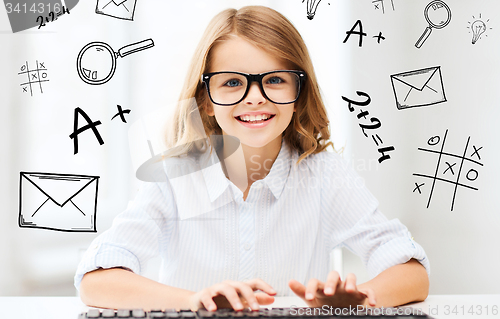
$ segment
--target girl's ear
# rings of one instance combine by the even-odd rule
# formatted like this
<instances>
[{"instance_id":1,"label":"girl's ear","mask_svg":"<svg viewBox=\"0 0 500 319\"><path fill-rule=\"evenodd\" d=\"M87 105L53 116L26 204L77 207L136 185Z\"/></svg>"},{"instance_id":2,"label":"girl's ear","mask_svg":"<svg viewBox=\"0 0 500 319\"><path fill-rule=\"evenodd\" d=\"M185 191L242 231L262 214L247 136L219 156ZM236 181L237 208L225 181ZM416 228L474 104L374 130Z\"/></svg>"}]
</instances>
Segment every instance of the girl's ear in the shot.
<instances>
[{"instance_id":1,"label":"girl's ear","mask_svg":"<svg viewBox=\"0 0 500 319\"><path fill-rule=\"evenodd\" d=\"M210 116L214 116L215 114L214 112L212 103L206 103L205 108L206 114Z\"/></svg>"}]
</instances>

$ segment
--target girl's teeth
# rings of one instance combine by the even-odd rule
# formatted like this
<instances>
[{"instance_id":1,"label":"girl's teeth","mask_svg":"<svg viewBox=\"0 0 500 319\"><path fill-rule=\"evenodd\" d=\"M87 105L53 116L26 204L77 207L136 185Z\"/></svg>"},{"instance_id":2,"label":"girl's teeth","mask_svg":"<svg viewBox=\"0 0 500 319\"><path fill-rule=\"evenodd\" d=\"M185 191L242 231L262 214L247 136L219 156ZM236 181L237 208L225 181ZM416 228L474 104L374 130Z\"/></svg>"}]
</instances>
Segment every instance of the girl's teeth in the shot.
<instances>
[{"instance_id":1,"label":"girl's teeth","mask_svg":"<svg viewBox=\"0 0 500 319\"><path fill-rule=\"evenodd\" d=\"M247 122L254 121L256 121L267 120L270 116L266 114L261 114L256 116L254 115L248 115L240 116L240 120Z\"/></svg>"}]
</instances>

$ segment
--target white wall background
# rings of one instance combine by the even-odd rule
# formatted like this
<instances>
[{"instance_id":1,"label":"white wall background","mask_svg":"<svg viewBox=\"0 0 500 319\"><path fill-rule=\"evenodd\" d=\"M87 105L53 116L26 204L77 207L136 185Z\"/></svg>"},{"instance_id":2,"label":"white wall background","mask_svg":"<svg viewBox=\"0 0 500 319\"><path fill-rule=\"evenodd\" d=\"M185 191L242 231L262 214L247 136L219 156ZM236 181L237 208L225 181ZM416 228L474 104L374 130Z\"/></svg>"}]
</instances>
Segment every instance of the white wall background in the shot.
<instances>
[{"instance_id":1,"label":"white wall background","mask_svg":"<svg viewBox=\"0 0 500 319\"><path fill-rule=\"evenodd\" d=\"M426 250L431 262L431 293L499 293L500 276L498 272L500 239L495 235L500 227L500 213L495 200L500 189L497 183L500 177L498 166L500 151L496 131L496 120L500 114L497 107L500 64L498 58L500 52L499 23L499 1L478 1L446 0L452 12L452 19L449 25L439 30L434 30L423 46L418 50L414 45L426 27L423 10L428 1L394 1L395 10L386 10L385 14L375 10L365 1L351 1L351 24L360 19L367 35L376 35L381 30L386 38L382 45L366 36L362 49L357 47L356 36L341 48L350 50L351 66L349 72L352 80L340 86L343 94L354 98L356 89L370 93L372 102L366 109L383 123L377 131L384 141L396 148L390 159L371 169L357 169L379 200L382 211L390 218L399 218L410 230L415 238ZM479 176L472 186L477 187L478 191L458 188L453 211L450 211L453 189L448 185L437 182L430 207L426 208L430 188L422 188L422 196L412 192L416 183L426 182L426 187L430 187L431 181L416 178L412 173L434 174L437 162L436 156L416 149L429 147L426 140L435 135L442 136L447 128L449 132L444 152L462 155L468 136L472 145L484 148L480 151L483 167L478 168ZM397 110L389 76L393 74L440 65L447 102L427 107ZM353 158L366 160L379 158L374 142L362 135L355 113L350 113ZM480 14L488 29L476 44L471 43L472 35L467 28ZM443 162L439 172L448 168ZM463 171L461 181L467 182ZM469 145L468 156L474 151ZM460 162L454 167L456 175ZM343 103L344 113L348 106ZM348 22L344 29L350 29Z\"/></svg>"},{"instance_id":2,"label":"white wall background","mask_svg":"<svg viewBox=\"0 0 500 319\"><path fill-rule=\"evenodd\" d=\"M426 250L432 265L431 293L498 293L500 278L498 272L500 239L495 235L500 227L500 213L495 204L500 170L495 166L500 160L495 123L500 112L496 107L500 66L497 58L500 54L500 4L493 0L446 0L453 13L451 24L443 29L434 31L421 49L415 49L414 44L427 25L421 11L429 1L412 1L394 0L394 11L386 4L385 14L375 8L371 1L324 0L319 4L315 19L306 19L306 4L298 0L246 1L186 1L138 0L133 23L95 14L95 1L82 1L67 15L39 30L35 29L12 34L5 10L0 10L0 146L3 151L0 169L0 196L3 206L0 215L0 295L75 295L72 279L80 254L95 236L110 227L112 220L134 197L136 183L129 153L127 130L134 121L151 111L174 103L178 97L192 53L210 19L224 8L255 4L271 6L286 15L297 27L308 45L330 116L333 138L337 148L345 147L344 155L365 179L368 186L379 200L382 211L390 218L398 218L407 225L415 238ZM19 171L36 171L96 175L100 176L97 222L98 233L67 233L37 229L26 229L17 227ZM450 152L462 153L467 137L478 147L484 164L474 185L479 191L458 189L454 211L450 211L451 195L444 186L434 197L430 207L426 208L428 190L419 195L412 193L416 179L413 173L432 173L436 166L429 154L416 150L425 146L429 137L443 134L447 128L449 140L445 148ZM116 74L110 82L100 86L91 86L82 82L76 73L75 62L80 48L92 41L108 42L114 49L149 38L155 40L154 48L119 59ZM447 102L427 107L397 111L389 75L422 68L441 65ZM377 164L378 153L374 143L362 134L356 114L348 111L342 95L354 98L357 90L369 93L373 101L366 109L383 123L376 131L386 144L396 147L390 160ZM45 61L50 80L44 87L44 93L35 92L33 97L21 93L18 70L27 60L31 65L36 60ZM74 156L72 140L68 136L73 132L73 113L76 106L81 108L94 120L103 122L98 128L105 142L101 147L89 131L79 136L80 152ZM480 15L489 20L487 33L475 45L471 45L468 25ZM344 271L356 273L361 281L368 278L358 258L345 251ZM359 18L367 35L358 48L358 36L353 36L343 45L346 33ZM133 111L127 116L128 124L110 118L117 112L116 104ZM387 38L379 44L371 36L381 33ZM155 277L153 265L148 275Z\"/></svg>"}]
</instances>

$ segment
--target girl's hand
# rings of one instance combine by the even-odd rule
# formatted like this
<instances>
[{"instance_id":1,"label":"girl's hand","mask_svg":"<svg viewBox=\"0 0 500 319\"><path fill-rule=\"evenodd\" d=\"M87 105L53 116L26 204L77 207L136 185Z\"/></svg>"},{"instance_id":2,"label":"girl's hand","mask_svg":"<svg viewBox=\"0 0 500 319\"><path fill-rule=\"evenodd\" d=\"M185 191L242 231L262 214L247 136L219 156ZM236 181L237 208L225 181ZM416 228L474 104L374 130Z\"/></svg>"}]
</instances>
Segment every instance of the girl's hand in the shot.
<instances>
[{"instance_id":1,"label":"girl's hand","mask_svg":"<svg viewBox=\"0 0 500 319\"><path fill-rule=\"evenodd\" d=\"M225 281L204 289L190 296L189 301L191 310L195 311L201 308L205 308L210 311L214 311L219 308L232 308L235 310L242 310L248 306L253 310L259 310L260 305L267 305L274 302L274 297L271 296L277 293L271 286L260 279L253 279L245 282L231 281ZM255 290L260 290L265 293L256 293Z\"/></svg>"},{"instance_id":2,"label":"girl's hand","mask_svg":"<svg viewBox=\"0 0 500 319\"><path fill-rule=\"evenodd\" d=\"M364 305L368 302L369 306L376 306L375 295L372 289L367 288L363 289L359 289L356 284L356 279L355 275L350 273L346 277L345 281L342 281L339 275L336 271L333 271L328 274L326 284L316 279L311 279L308 283L306 287L297 281L293 279L289 281L289 286L293 292L303 299L310 307L321 307L324 305L335 307L347 307L351 306Z\"/></svg>"}]
</instances>

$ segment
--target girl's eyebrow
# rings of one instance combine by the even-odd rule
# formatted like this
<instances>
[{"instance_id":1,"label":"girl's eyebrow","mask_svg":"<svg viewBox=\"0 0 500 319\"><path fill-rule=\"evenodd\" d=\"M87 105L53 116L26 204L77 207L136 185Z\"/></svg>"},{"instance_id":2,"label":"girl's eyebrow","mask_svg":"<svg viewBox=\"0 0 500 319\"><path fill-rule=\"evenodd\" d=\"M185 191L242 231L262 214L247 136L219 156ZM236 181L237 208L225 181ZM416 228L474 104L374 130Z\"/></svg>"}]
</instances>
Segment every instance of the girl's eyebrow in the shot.
<instances>
[{"instance_id":1,"label":"girl's eyebrow","mask_svg":"<svg viewBox=\"0 0 500 319\"><path fill-rule=\"evenodd\" d=\"M241 71L234 70L228 69L217 70L208 72L205 72L205 74L223 72L234 72L246 74L251 75L258 75L276 71L299 71L301 70L296 70L296 68L274 68L269 70L257 73L253 73Z\"/></svg>"}]
</instances>

